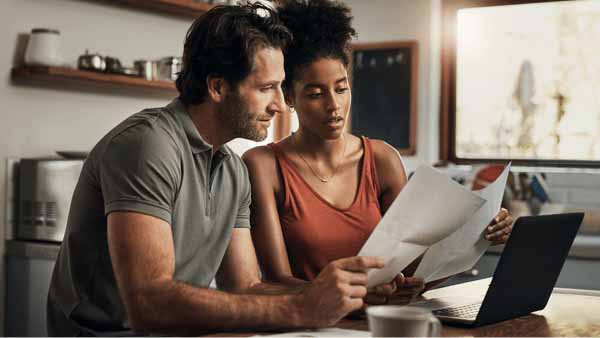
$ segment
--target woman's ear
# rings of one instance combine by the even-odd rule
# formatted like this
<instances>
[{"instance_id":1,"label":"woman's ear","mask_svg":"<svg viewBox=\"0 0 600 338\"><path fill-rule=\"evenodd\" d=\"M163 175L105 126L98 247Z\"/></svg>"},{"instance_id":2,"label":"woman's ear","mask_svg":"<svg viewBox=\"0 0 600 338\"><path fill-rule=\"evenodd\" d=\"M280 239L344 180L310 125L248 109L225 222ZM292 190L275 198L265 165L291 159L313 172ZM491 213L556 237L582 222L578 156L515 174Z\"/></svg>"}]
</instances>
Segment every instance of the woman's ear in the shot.
<instances>
[{"instance_id":1,"label":"woman's ear","mask_svg":"<svg viewBox=\"0 0 600 338\"><path fill-rule=\"evenodd\" d=\"M209 75L206 80L207 86L208 95L214 102L219 103L223 101L227 95L229 90L229 85L227 81L222 77L220 77Z\"/></svg>"}]
</instances>

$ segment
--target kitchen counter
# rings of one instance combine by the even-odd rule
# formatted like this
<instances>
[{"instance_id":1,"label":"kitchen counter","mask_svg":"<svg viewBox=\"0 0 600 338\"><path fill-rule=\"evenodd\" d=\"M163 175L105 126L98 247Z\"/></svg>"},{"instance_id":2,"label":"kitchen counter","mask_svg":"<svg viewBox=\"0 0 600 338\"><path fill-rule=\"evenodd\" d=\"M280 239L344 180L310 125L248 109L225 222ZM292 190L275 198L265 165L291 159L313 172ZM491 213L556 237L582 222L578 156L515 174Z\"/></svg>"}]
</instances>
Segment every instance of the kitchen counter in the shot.
<instances>
[{"instance_id":1,"label":"kitchen counter","mask_svg":"<svg viewBox=\"0 0 600 338\"><path fill-rule=\"evenodd\" d=\"M6 275L6 308L10 310L6 311L5 330L6 336L47 336L46 329L46 301L54 265L60 249L60 243L34 241L8 240L5 247Z\"/></svg>"},{"instance_id":2,"label":"kitchen counter","mask_svg":"<svg viewBox=\"0 0 600 338\"><path fill-rule=\"evenodd\" d=\"M569 258L594 259L600 259L600 209L595 209L593 210L587 210L579 231L569 252ZM500 254L503 250L504 246L502 245L490 247L486 252Z\"/></svg>"},{"instance_id":3,"label":"kitchen counter","mask_svg":"<svg viewBox=\"0 0 600 338\"><path fill-rule=\"evenodd\" d=\"M578 234L575 239L568 256L570 258L593 259L600 259L600 235L596 235ZM486 252L491 253L499 254L503 251L504 245L500 245L496 246L491 246Z\"/></svg>"},{"instance_id":4,"label":"kitchen counter","mask_svg":"<svg viewBox=\"0 0 600 338\"><path fill-rule=\"evenodd\" d=\"M589 234L595 234L600 236L600 209L589 209L585 210L572 208L564 211L565 212L584 212L585 214L584 218L580 227L580 233Z\"/></svg>"}]
</instances>

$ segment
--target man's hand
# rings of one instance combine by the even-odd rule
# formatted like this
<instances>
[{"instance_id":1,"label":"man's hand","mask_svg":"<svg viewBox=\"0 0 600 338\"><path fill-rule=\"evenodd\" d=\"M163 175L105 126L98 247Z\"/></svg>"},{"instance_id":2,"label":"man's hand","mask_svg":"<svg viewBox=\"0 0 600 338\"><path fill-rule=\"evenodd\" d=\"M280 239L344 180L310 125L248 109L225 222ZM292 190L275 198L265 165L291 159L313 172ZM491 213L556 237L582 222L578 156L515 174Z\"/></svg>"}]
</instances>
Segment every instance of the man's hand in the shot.
<instances>
[{"instance_id":1,"label":"man's hand","mask_svg":"<svg viewBox=\"0 0 600 338\"><path fill-rule=\"evenodd\" d=\"M411 302L413 298L419 295L424 289L425 285L422 278L412 277L404 277L402 273L398 274L392 282L380 285L374 288L365 298L365 303L370 305L393 304L407 304Z\"/></svg>"},{"instance_id":2,"label":"man's hand","mask_svg":"<svg viewBox=\"0 0 600 338\"><path fill-rule=\"evenodd\" d=\"M492 245L504 244L508 239L512 231L513 225L513 219L505 208L501 208L501 209L494 219L486 229L485 239L493 243Z\"/></svg>"},{"instance_id":3,"label":"man's hand","mask_svg":"<svg viewBox=\"0 0 600 338\"><path fill-rule=\"evenodd\" d=\"M300 317L307 321L306 325L310 327L325 327L333 325L349 313L363 307L363 298L367 293L367 270L374 268L381 268L385 265L383 259L372 257L352 257L334 261L325 267L321 272L302 292L299 296Z\"/></svg>"}]
</instances>

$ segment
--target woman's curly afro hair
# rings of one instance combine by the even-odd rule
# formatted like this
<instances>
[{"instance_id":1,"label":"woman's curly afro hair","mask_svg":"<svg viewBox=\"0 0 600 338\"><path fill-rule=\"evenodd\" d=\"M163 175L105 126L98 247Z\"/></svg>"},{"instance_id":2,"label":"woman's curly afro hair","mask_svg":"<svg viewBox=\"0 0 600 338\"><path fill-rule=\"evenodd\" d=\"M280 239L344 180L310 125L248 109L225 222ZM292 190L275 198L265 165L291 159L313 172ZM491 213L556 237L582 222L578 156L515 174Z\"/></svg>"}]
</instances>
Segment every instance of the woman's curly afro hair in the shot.
<instances>
[{"instance_id":1,"label":"woman's curly afro hair","mask_svg":"<svg viewBox=\"0 0 600 338\"><path fill-rule=\"evenodd\" d=\"M347 6L337 1L323 0L282 0L279 5L278 13L282 22L292 33L293 40L284 51L286 79L284 85L285 89L289 89L301 68L321 58L327 58L339 60L347 67L349 63L350 40L357 35L351 24L352 20L351 11Z\"/></svg>"}]
</instances>

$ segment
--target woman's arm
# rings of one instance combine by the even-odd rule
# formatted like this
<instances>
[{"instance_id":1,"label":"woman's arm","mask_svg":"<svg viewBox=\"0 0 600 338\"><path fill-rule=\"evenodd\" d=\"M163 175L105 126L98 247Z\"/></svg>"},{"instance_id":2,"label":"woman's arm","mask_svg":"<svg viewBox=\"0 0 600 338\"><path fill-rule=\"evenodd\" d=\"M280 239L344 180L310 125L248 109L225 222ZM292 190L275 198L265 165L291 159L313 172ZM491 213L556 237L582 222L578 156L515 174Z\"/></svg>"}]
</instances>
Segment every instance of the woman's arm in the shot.
<instances>
[{"instance_id":1,"label":"woman's arm","mask_svg":"<svg viewBox=\"0 0 600 338\"><path fill-rule=\"evenodd\" d=\"M252 188L251 221L252 226L251 231L263 275L263 280L282 283L289 285L301 285L307 282L294 277L292 273L280 223L277 205L277 196L281 197L280 201L283 201L283 182L279 173L275 156L272 149L266 146L260 146L246 152L242 157L248 169Z\"/></svg>"},{"instance_id":2,"label":"woman's arm","mask_svg":"<svg viewBox=\"0 0 600 338\"><path fill-rule=\"evenodd\" d=\"M407 182L407 175L399 153L398 151L386 142L379 140L371 140L371 143L376 166L376 172L380 189L379 201L382 215L383 215L403 188Z\"/></svg>"}]
</instances>

